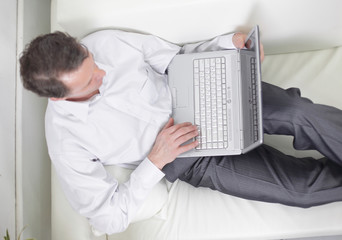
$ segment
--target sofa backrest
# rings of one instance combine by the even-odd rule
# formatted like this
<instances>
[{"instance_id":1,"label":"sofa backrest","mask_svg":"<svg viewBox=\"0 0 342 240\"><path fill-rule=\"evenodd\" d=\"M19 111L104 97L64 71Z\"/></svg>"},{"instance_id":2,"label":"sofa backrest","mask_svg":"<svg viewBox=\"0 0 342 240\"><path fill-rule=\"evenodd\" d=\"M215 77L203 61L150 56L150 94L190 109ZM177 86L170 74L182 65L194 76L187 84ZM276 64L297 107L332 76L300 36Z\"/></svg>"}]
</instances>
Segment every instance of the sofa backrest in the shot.
<instances>
[{"instance_id":1,"label":"sofa backrest","mask_svg":"<svg viewBox=\"0 0 342 240\"><path fill-rule=\"evenodd\" d=\"M342 1L338 0L224 0L99 0L52 0L52 31L59 30L66 31L70 34L80 38L99 29L114 28L153 34L174 43L179 44L209 39L221 34L237 31L247 32L256 24L260 25L262 41L268 54L294 52L321 49L342 45Z\"/></svg>"}]
</instances>

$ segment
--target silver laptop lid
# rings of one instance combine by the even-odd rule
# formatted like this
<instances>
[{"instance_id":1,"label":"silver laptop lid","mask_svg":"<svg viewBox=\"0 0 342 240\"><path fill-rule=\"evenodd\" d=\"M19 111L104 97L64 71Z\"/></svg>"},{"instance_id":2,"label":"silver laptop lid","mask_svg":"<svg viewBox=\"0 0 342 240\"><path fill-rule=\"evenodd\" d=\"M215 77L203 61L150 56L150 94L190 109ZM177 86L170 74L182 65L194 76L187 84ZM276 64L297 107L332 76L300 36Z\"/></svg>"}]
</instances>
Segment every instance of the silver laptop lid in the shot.
<instances>
[{"instance_id":1,"label":"silver laptop lid","mask_svg":"<svg viewBox=\"0 0 342 240\"><path fill-rule=\"evenodd\" d=\"M243 147L242 152L244 153L249 151L262 144L263 140L262 106L261 76L260 42L259 27L256 25L246 38L245 48L241 50L241 58L242 80L244 83L249 85L242 88L242 94L245 93L246 95L242 101L249 101L250 104L246 103L242 103L242 112L244 116L241 117L246 121L242 124L244 133L243 136Z\"/></svg>"}]
</instances>

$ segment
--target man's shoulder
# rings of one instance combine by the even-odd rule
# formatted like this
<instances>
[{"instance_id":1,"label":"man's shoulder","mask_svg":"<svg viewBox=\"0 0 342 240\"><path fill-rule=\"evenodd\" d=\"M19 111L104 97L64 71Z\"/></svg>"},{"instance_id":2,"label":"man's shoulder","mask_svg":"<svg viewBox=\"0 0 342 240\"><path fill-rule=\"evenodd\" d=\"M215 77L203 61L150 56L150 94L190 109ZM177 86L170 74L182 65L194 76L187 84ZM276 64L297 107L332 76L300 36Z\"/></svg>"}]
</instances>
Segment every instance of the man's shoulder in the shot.
<instances>
[{"instance_id":1,"label":"man's shoulder","mask_svg":"<svg viewBox=\"0 0 342 240\"><path fill-rule=\"evenodd\" d=\"M114 30L108 29L110 30L102 30L91 33L83 38L82 40L81 38L81 43L83 44L94 54L101 52L108 53L108 50L113 48L113 46L118 46L122 43L123 39L124 39L128 38L124 36L123 35L122 31L118 30Z\"/></svg>"},{"instance_id":2,"label":"man's shoulder","mask_svg":"<svg viewBox=\"0 0 342 240\"><path fill-rule=\"evenodd\" d=\"M60 122L66 123L66 122L70 121L74 122L76 117L80 121L85 121L87 116L89 105L89 103L85 102L75 102L60 100L62 101L55 101L49 100L45 116L45 121L49 123Z\"/></svg>"},{"instance_id":3,"label":"man's shoulder","mask_svg":"<svg viewBox=\"0 0 342 240\"><path fill-rule=\"evenodd\" d=\"M127 34L129 33L121 30L113 29L107 29L105 30L101 30L93 32L85 36L81 41L83 43L94 41L103 41L107 39L114 39L120 36L122 36Z\"/></svg>"}]
</instances>

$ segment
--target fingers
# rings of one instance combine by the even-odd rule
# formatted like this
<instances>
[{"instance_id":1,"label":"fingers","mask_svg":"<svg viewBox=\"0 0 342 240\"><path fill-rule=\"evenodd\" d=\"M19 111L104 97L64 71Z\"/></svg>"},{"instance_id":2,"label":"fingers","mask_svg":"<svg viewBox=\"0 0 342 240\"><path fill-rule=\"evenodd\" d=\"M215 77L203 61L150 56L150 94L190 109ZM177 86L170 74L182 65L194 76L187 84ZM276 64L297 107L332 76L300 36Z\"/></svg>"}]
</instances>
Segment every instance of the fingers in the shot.
<instances>
[{"instance_id":1,"label":"fingers","mask_svg":"<svg viewBox=\"0 0 342 240\"><path fill-rule=\"evenodd\" d=\"M264 55L264 48L262 43L260 43L260 59L262 63L263 61L265 56Z\"/></svg>"},{"instance_id":2,"label":"fingers","mask_svg":"<svg viewBox=\"0 0 342 240\"><path fill-rule=\"evenodd\" d=\"M198 146L198 142L197 140L188 144L183 145L179 147L179 154L186 152L192 149L193 149Z\"/></svg>"},{"instance_id":3,"label":"fingers","mask_svg":"<svg viewBox=\"0 0 342 240\"><path fill-rule=\"evenodd\" d=\"M186 142L198 136L198 131L196 126L191 126L189 127L185 127L181 129L174 133L172 137L173 137L176 145L179 146L180 146Z\"/></svg>"},{"instance_id":4,"label":"fingers","mask_svg":"<svg viewBox=\"0 0 342 240\"><path fill-rule=\"evenodd\" d=\"M177 130L173 132L170 136L174 143L176 148L176 154L177 156L196 147L198 145L198 141L197 140L190 143L184 144L185 143L190 140L198 136L198 128L190 123L183 123L185 124L179 124L174 126L179 128L177 128Z\"/></svg>"},{"instance_id":5,"label":"fingers","mask_svg":"<svg viewBox=\"0 0 342 240\"><path fill-rule=\"evenodd\" d=\"M173 118L170 118L169 120L162 130L166 131L170 134L172 134L179 130L180 129L184 128L185 127L192 126L192 123L188 122L181 123L179 124L174 125L173 126L174 122Z\"/></svg>"},{"instance_id":6,"label":"fingers","mask_svg":"<svg viewBox=\"0 0 342 240\"><path fill-rule=\"evenodd\" d=\"M172 127L174 123L174 119L172 118L170 118L163 128L162 130L164 130L171 127L171 125Z\"/></svg>"},{"instance_id":7,"label":"fingers","mask_svg":"<svg viewBox=\"0 0 342 240\"><path fill-rule=\"evenodd\" d=\"M169 121L165 126L163 129L164 133L169 135L169 138L172 139L177 146L179 146L193 138L197 136L198 134L198 130L196 126L191 123L187 122L178 124L171 126L170 121L169 119Z\"/></svg>"},{"instance_id":8,"label":"fingers","mask_svg":"<svg viewBox=\"0 0 342 240\"><path fill-rule=\"evenodd\" d=\"M174 139L176 139L182 136L187 134L187 133L195 131L197 132L197 128L196 126L191 124L192 123L183 123L185 124L180 124L174 125L172 129L174 131L170 133Z\"/></svg>"},{"instance_id":9,"label":"fingers","mask_svg":"<svg viewBox=\"0 0 342 240\"><path fill-rule=\"evenodd\" d=\"M174 141L184 141L179 144L180 145L185 142L198 135L198 130L196 126L189 122L182 123L174 125L173 126L174 122L173 118L170 118L168 122L165 125L160 133L160 134L165 135L166 135Z\"/></svg>"},{"instance_id":10,"label":"fingers","mask_svg":"<svg viewBox=\"0 0 342 240\"><path fill-rule=\"evenodd\" d=\"M239 49L241 49L245 47L245 43L247 38L247 35L243 33L235 33L233 36L232 41L235 47ZM264 53L264 48L262 43L260 43L260 59L262 63L263 61L265 56Z\"/></svg>"},{"instance_id":11,"label":"fingers","mask_svg":"<svg viewBox=\"0 0 342 240\"><path fill-rule=\"evenodd\" d=\"M232 40L235 47L239 49L241 49L245 47L245 43L247 36L246 34L240 33L235 33L233 36Z\"/></svg>"}]
</instances>

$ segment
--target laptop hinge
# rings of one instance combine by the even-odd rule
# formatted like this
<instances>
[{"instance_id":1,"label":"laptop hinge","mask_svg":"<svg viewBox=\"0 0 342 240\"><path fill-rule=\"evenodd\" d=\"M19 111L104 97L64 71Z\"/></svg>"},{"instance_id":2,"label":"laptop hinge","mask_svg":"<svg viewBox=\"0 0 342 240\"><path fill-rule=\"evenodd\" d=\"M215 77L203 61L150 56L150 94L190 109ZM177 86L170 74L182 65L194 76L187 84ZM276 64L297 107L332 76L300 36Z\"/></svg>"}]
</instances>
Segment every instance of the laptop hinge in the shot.
<instances>
[{"instance_id":1,"label":"laptop hinge","mask_svg":"<svg viewBox=\"0 0 342 240\"><path fill-rule=\"evenodd\" d=\"M239 89L240 90L239 97L240 103L242 102L241 95L241 60L241 53L240 49L237 49L237 66ZM244 133L242 127L243 129L243 119L241 106L239 106L239 115L240 123L239 122L240 129L240 148L243 149L244 149Z\"/></svg>"}]
</instances>

